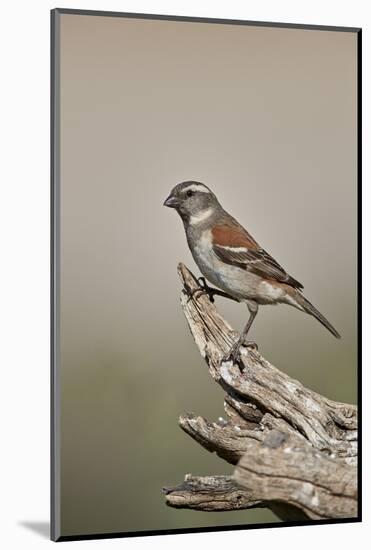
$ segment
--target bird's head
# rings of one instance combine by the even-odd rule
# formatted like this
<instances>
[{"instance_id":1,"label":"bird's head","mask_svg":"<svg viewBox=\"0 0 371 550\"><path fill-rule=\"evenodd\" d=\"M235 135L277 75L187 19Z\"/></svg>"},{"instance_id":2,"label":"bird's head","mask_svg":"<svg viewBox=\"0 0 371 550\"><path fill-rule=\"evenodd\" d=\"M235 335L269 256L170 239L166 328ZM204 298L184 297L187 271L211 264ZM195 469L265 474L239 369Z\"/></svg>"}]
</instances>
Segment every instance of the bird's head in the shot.
<instances>
[{"instance_id":1,"label":"bird's head","mask_svg":"<svg viewBox=\"0 0 371 550\"><path fill-rule=\"evenodd\" d=\"M170 194L164 202L164 206L170 207L176 209L184 221L191 223L198 223L204 220L214 213L220 206L216 197L212 191L205 185L199 182L193 181L186 181L176 185L172 190Z\"/></svg>"}]
</instances>

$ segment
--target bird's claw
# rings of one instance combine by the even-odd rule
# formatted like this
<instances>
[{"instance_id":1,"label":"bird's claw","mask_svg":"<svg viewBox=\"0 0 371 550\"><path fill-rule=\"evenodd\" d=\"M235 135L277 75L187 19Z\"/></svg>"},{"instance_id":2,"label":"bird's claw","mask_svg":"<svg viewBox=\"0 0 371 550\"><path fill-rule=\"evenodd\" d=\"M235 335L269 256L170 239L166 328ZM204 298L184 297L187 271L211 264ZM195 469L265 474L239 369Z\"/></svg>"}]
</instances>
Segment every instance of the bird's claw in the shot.
<instances>
[{"instance_id":1,"label":"bird's claw","mask_svg":"<svg viewBox=\"0 0 371 550\"><path fill-rule=\"evenodd\" d=\"M209 298L211 303L215 302L214 294L216 293L212 288L208 286L204 277L198 277L197 281L201 288L197 288L192 290L189 295L189 301L193 298L195 294L199 293L203 294L207 294Z\"/></svg>"},{"instance_id":2,"label":"bird's claw","mask_svg":"<svg viewBox=\"0 0 371 550\"><path fill-rule=\"evenodd\" d=\"M247 348L250 348L256 351L258 351L258 345L253 341L246 341L245 343L244 341L242 345Z\"/></svg>"},{"instance_id":3,"label":"bird's claw","mask_svg":"<svg viewBox=\"0 0 371 550\"><path fill-rule=\"evenodd\" d=\"M239 339L223 357L222 356L221 362L231 361L235 364L237 364L241 372L243 371L243 365L241 361L240 346L250 348L256 351L258 350L258 346L254 341L241 342Z\"/></svg>"},{"instance_id":4,"label":"bird's claw","mask_svg":"<svg viewBox=\"0 0 371 550\"><path fill-rule=\"evenodd\" d=\"M197 289L193 289L189 294L189 296L188 301L192 300L195 295L199 293L202 294L207 294L211 302L214 303L215 300L212 293L203 288L195 288Z\"/></svg>"},{"instance_id":5,"label":"bird's claw","mask_svg":"<svg viewBox=\"0 0 371 550\"><path fill-rule=\"evenodd\" d=\"M231 348L222 358L222 362L232 361L235 364L240 364L241 357L240 356L240 346L241 344L238 340Z\"/></svg>"},{"instance_id":6,"label":"bird's claw","mask_svg":"<svg viewBox=\"0 0 371 550\"><path fill-rule=\"evenodd\" d=\"M215 300L214 296L217 291L213 289L207 284L206 279L202 276L197 279L197 281L201 287L201 291L207 294L211 302L213 303L216 301Z\"/></svg>"}]
</instances>

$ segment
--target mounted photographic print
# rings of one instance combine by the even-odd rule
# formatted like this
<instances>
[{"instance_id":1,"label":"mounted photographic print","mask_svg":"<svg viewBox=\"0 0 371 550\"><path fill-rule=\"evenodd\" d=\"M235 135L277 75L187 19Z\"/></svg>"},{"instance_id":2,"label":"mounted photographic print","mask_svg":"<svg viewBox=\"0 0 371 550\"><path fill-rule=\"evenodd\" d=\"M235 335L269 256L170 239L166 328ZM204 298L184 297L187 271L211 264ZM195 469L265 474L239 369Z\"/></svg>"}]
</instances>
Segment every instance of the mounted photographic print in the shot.
<instances>
[{"instance_id":1,"label":"mounted photographic print","mask_svg":"<svg viewBox=\"0 0 371 550\"><path fill-rule=\"evenodd\" d=\"M360 341L359 265L357 228L360 214L360 29L56 9L52 15L52 539L61 540L361 521L359 500L360 468L357 459L357 437Z\"/></svg>"}]
</instances>

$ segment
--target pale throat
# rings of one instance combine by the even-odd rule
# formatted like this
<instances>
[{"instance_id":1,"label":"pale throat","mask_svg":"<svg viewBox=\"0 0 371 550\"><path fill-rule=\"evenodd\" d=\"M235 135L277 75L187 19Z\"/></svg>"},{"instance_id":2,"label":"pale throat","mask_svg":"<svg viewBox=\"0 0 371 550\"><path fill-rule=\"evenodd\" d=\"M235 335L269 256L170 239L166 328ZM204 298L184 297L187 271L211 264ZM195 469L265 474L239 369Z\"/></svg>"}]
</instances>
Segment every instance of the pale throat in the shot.
<instances>
[{"instance_id":1,"label":"pale throat","mask_svg":"<svg viewBox=\"0 0 371 550\"><path fill-rule=\"evenodd\" d=\"M214 208L210 207L196 214L191 215L189 222L192 225L196 225L203 222L209 218L213 213L214 212Z\"/></svg>"}]
</instances>

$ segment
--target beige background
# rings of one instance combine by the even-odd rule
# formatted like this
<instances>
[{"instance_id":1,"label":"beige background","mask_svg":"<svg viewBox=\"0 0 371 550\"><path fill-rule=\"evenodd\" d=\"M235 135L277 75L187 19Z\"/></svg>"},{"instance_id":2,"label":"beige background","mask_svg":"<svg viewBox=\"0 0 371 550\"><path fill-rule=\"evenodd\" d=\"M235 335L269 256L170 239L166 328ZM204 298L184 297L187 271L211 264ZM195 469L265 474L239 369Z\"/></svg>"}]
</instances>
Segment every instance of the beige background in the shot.
<instances>
[{"instance_id":1,"label":"beige background","mask_svg":"<svg viewBox=\"0 0 371 550\"><path fill-rule=\"evenodd\" d=\"M262 510L215 514L167 509L160 488L180 482L185 473L207 474L232 472L232 468L197 445L177 427L177 416L189 410L213 419L223 414L221 390L211 381L189 333L178 301L177 261L183 261L195 270L178 216L161 205L173 185L185 179L198 179L213 188L223 204L292 275L304 283L306 295L344 336L339 342L313 319L287 306L261 308L251 334L268 360L313 389L338 400L356 402L356 35L351 33L141 20L74 15L61 15L61 322L62 534L193 527L275 521L272 514ZM238 329L247 319L245 306L219 300L221 310Z\"/></svg>"}]
</instances>

